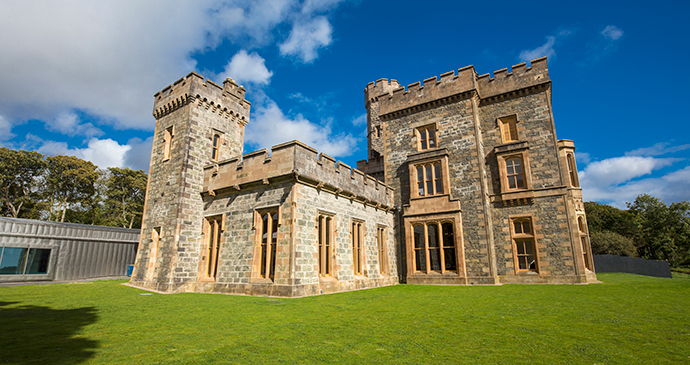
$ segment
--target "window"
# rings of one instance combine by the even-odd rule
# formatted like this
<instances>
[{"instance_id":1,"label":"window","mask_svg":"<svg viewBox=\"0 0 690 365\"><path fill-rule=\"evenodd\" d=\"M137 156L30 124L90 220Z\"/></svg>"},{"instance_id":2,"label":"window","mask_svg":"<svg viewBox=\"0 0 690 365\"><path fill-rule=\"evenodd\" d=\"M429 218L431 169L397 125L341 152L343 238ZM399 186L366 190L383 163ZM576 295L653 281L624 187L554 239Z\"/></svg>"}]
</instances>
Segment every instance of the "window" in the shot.
<instances>
[{"instance_id":1,"label":"window","mask_svg":"<svg viewBox=\"0 0 690 365\"><path fill-rule=\"evenodd\" d=\"M436 137L435 132L436 128L435 125L428 126L417 128L418 141L418 150L421 151L429 149L435 148L437 147L436 142Z\"/></svg>"},{"instance_id":2,"label":"window","mask_svg":"<svg viewBox=\"0 0 690 365\"><path fill-rule=\"evenodd\" d=\"M51 249L22 248L18 247L4 247L0 249L0 275L44 274L47 274L49 261L51 252Z\"/></svg>"},{"instance_id":3,"label":"window","mask_svg":"<svg viewBox=\"0 0 690 365\"><path fill-rule=\"evenodd\" d=\"M437 272L448 272L457 270L455 246L454 225L452 222L428 222L430 223L414 224L413 229L415 257L414 264L415 264L414 271L422 273Z\"/></svg>"},{"instance_id":4,"label":"window","mask_svg":"<svg viewBox=\"0 0 690 365\"><path fill-rule=\"evenodd\" d=\"M376 126L376 134L377 138L380 138L381 136L381 128L380 126Z\"/></svg>"},{"instance_id":5,"label":"window","mask_svg":"<svg viewBox=\"0 0 690 365\"><path fill-rule=\"evenodd\" d=\"M157 253L159 248L159 244L161 235L161 226L152 228L150 249L149 250L149 259L148 266L151 273L153 272L157 258Z\"/></svg>"},{"instance_id":6,"label":"window","mask_svg":"<svg viewBox=\"0 0 690 365\"><path fill-rule=\"evenodd\" d=\"M333 217L328 215L320 214L318 217L318 271L320 276L331 276L332 234L331 230L333 225Z\"/></svg>"},{"instance_id":7,"label":"window","mask_svg":"<svg viewBox=\"0 0 690 365\"><path fill-rule=\"evenodd\" d=\"M581 215L578 219L578 224L581 243L583 255L584 262L587 269L592 270L591 264L589 261L590 257L589 252L590 249L589 244L589 240L584 221L584 219Z\"/></svg>"},{"instance_id":8,"label":"window","mask_svg":"<svg viewBox=\"0 0 690 365\"><path fill-rule=\"evenodd\" d=\"M353 221L351 229L352 242L353 262L353 270L355 275L362 275L363 272L362 267L363 266L362 261L363 256L362 253L364 245L362 241L363 237L363 222L359 221Z\"/></svg>"},{"instance_id":9,"label":"window","mask_svg":"<svg viewBox=\"0 0 690 365\"><path fill-rule=\"evenodd\" d=\"M501 118L500 117L499 121L503 142L504 143L510 142L518 140L517 123L517 119L515 115L507 117Z\"/></svg>"},{"instance_id":10,"label":"window","mask_svg":"<svg viewBox=\"0 0 690 365\"><path fill-rule=\"evenodd\" d=\"M577 177L577 173L576 166L574 160L573 154L569 153L567 155L567 164L571 185L571 186L575 187L579 187L579 182Z\"/></svg>"},{"instance_id":11,"label":"window","mask_svg":"<svg viewBox=\"0 0 690 365\"><path fill-rule=\"evenodd\" d=\"M416 173L418 192L418 196L425 196L443 194L443 183L441 169L441 162L434 162L422 165L417 165L416 169Z\"/></svg>"},{"instance_id":12,"label":"window","mask_svg":"<svg viewBox=\"0 0 690 365\"><path fill-rule=\"evenodd\" d=\"M377 243L378 254L379 266L379 272L383 274L383 273L387 273L387 265L388 267L387 256L386 244L387 232L386 227L382 226L378 226L376 235Z\"/></svg>"},{"instance_id":13,"label":"window","mask_svg":"<svg viewBox=\"0 0 690 365\"><path fill-rule=\"evenodd\" d=\"M215 279L216 277L218 265L218 258L220 250L221 239L221 235L224 230L223 220L223 216L206 217L206 245L204 255L202 258L202 263L203 277L211 279Z\"/></svg>"},{"instance_id":14,"label":"window","mask_svg":"<svg viewBox=\"0 0 690 365\"><path fill-rule=\"evenodd\" d=\"M219 134L215 133L212 138L212 154L211 159L214 161L218 161L219 155L219 151L221 142L221 138Z\"/></svg>"},{"instance_id":15,"label":"window","mask_svg":"<svg viewBox=\"0 0 690 365\"><path fill-rule=\"evenodd\" d=\"M167 160L170 158L171 148L173 136L173 126L171 126L165 129L164 136L163 158L163 160Z\"/></svg>"},{"instance_id":16,"label":"window","mask_svg":"<svg viewBox=\"0 0 690 365\"><path fill-rule=\"evenodd\" d=\"M275 271L277 247L277 240L279 223L278 222L279 215L277 210L272 210L268 211L260 212L261 221L260 240L260 277L273 280L275 275Z\"/></svg>"},{"instance_id":17,"label":"window","mask_svg":"<svg viewBox=\"0 0 690 365\"><path fill-rule=\"evenodd\" d=\"M535 236L533 231L531 219L529 218L518 218L512 220L512 230L514 247L515 259L517 262L516 271L530 271L537 272L538 270L537 255L535 243Z\"/></svg>"},{"instance_id":18,"label":"window","mask_svg":"<svg viewBox=\"0 0 690 365\"><path fill-rule=\"evenodd\" d=\"M511 156L505 160L506 168L506 174L508 185L508 190L525 189L526 187L524 172L523 167L523 161L521 157L517 156Z\"/></svg>"}]
</instances>

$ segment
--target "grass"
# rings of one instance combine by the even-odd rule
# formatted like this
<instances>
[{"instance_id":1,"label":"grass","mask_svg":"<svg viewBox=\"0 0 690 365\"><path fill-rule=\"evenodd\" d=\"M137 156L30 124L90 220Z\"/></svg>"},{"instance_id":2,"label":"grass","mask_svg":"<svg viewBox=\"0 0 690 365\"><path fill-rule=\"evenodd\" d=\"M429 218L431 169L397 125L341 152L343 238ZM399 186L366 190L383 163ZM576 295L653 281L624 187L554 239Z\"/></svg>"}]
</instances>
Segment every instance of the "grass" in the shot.
<instances>
[{"instance_id":1,"label":"grass","mask_svg":"<svg viewBox=\"0 0 690 365\"><path fill-rule=\"evenodd\" d=\"M0 363L31 364L133 364L312 363L457 364L514 363L549 364L669 364L690 363L690 278L665 279L625 274L600 274L601 285L515 285L468 287L404 285L315 297L292 299L201 294L151 295L144 291L120 285L124 281L112 281L9 287L0 287Z\"/></svg>"}]
</instances>

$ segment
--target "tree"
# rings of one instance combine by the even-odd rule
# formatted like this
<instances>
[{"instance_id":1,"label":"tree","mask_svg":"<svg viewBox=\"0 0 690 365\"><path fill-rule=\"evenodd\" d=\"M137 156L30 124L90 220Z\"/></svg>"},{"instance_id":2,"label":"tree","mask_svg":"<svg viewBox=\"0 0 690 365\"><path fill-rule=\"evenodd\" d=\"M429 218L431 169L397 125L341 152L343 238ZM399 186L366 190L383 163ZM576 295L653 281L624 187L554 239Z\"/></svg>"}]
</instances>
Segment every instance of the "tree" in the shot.
<instances>
[{"instance_id":1,"label":"tree","mask_svg":"<svg viewBox=\"0 0 690 365\"><path fill-rule=\"evenodd\" d=\"M682 264L688 264L690 260L688 253L690 249L690 203L686 201L678 203L672 203L670 208L658 198L645 194L638 196L632 204L628 204L629 211L636 216L639 226L639 230L635 241L639 255L647 259L668 260L673 267Z\"/></svg>"},{"instance_id":2,"label":"tree","mask_svg":"<svg viewBox=\"0 0 690 365\"><path fill-rule=\"evenodd\" d=\"M35 200L31 195L34 194L37 187L37 179L42 175L46 168L46 164L41 154L33 151L15 150L11 150L4 147L0 149L0 202L2 206L3 215L10 215L15 218L19 217L22 211L22 207L33 204Z\"/></svg>"},{"instance_id":3,"label":"tree","mask_svg":"<svg viewBox=\"0 0 690 365\"><path fill-rule=\"evenodd\" d=\"M587 216L587 220L590 233L608 231L614 232L622 236L632 239L637 235L638 226L634 215L628 211L619 209L609 205L596 202L585 202L584 205Z\"/></svg>"},{"instance_id":4,"label":"tree","mask_svg":"<svg viewBox=\"0 0 690 365\"><path fill-rule=\"evenodd\" d=\"M637 253L636 247L630 239L615 232L607 231L605 230L600 232L594 232L590 233L590 239L592 251L592 254L597 255L609 254L614 255L636 257Z\"/></svg>"},{"instance_id":5,"label":"tree","mask_svg":"<svg viewBox=\"0 0 690 365\"><path fill-rule=\"evenodd\" d=\"M93 163L71 156L52 156L46 158L47 169L44 188L46 198L49 203L49 220L51 220L63 222L68 209L77 210L83 210L91 204L95 193L95 184L98 177L97 167Z\"/></svg>"},{"instance_id":6,"label":"tree","mask_svg":"<svg viewBox=\"0 0 690 365\"><path fill-rule=\"evenodd\" d=\"M107 188L105 206L108 215L107 224L114 226L120 226L124 228L140 228L147 186L147 174L141 170L132 170L128 168L113 168L108 168L109 174L106 184Z\"/></svg>"}]
</instances>

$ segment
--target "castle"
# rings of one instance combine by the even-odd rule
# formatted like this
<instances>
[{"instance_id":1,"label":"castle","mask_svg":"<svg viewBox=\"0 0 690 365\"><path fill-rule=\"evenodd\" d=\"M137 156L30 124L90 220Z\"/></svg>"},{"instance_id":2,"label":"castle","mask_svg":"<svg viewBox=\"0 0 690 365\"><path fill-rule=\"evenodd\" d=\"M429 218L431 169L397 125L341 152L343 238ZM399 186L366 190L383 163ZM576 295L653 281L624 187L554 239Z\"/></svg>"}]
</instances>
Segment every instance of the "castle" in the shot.
<instances>
[{"instance_id":1,"label":"castle","mask_svg":"<svg viewBox=\"0 0 690 365\"><path fill-rule=\"evenodd\" d=\"M155 94L154 113L156 124L139 250L131 285L163 292L209 292L296 297L406 283L461 285L515 283L596 283L581 190L578 179L572 140L557 140L551 104L551 85L545 57L505 69L478 76L472 65L402 87L396 80L381 79L367 85L364 93L368 120L368 161L358 161L357 170L296 140L243 155L244 128L249 122L250 102L245 99L245 89L228 78L221 86L193 72Z\"/></svg>"}]
</instances>

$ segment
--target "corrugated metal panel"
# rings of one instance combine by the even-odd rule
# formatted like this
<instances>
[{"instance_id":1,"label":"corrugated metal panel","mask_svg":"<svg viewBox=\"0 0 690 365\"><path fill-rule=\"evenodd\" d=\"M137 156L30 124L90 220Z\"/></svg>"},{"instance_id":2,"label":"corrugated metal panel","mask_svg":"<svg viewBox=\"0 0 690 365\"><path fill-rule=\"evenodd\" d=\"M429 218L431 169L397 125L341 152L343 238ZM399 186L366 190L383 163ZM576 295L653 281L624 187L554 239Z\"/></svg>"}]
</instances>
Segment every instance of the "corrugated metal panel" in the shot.
<instances>
[{"instance_id":1,"label":"corrugated metal panel","mask_svg":"<svg viewBox=\"0 0 690 365\"><path fill-rule=\"evenodd\" d=\"M49 280L69 280L110 276L125 276L127 265L134 263L139 239L139 230L38 221L0 217L0 246L9 247L49 248L55 251L51 254L50 275L37 276L21 275L4 276L0 277L0 281Z\"/></svg>"}]
</instances>

